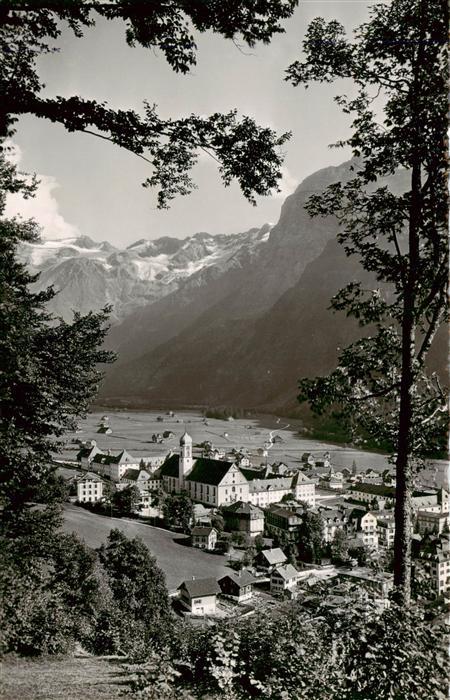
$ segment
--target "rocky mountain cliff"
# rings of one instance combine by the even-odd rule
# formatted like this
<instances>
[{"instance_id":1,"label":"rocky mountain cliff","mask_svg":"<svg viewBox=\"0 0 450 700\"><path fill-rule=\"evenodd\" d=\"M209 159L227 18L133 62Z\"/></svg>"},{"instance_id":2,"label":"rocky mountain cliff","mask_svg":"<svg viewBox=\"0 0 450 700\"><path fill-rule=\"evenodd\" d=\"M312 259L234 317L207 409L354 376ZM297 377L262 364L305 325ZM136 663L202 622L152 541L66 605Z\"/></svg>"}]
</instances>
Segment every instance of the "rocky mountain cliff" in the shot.
<instances>
[{"instance_id":1,"label":"rocky mountain cliff","mask_svg":"<svg viewBox=\"0 0 450 700\"><path fill-rule=\"evenodd\" d=\"M339 348L349 344L362 332L353 321L328 309L331 296L352 279L372 284L370 277L363 274L356 258L347 258L336 241L337 221L333 218L311 220L303 207L309 196L334 182L347 180L351 175L351 162L321 170L305 179L283 205L278 223L231 236L212 236L203 232L182 240L166 237L155 240L141 240L121 251L106 243L95 243L86 237L23 247L22 256L32 270L41 271L40 288L51 283L61 291L52 303L55 311L67 318L73 307L83 312L112 303L114 323L106 343L120 355L117 362L109 368L99 398L102 403L145 407L202 405L244 407L275 411L295 408L298 378L326 373L335 366ZM445 366L446 340L443 333L433 347L431 363L436 370ZM403 191L407 181L401 172L387 182L392 190Z\"/></svg>"},{"instance_id":2,"label":"rocky mountain cliff","mask_svg":"<svg viewBox=\"0 0 450 700\"><path fill-rule=\"evenodd\" d=\"M67 320L71 318L73 309L85 313L91 310L97 310L109 303L112 307L111 321L116 324L141 307L150 305L177 290L191 277L195 277L197 285L207 283L209 275L216 276L233 264L235 257L254 250L267 241L269 230L267 226L234 235L212 236L206 233L198 233L183 240L167 237L154 240L140 240L123 250L119 250L107 242L97 243L86 236L60 240L43 240L38 243L22 245L19 256L32 272L39 272L40 276L35 286L38 291L52 284L58 293L50 305L51 311Z\"/></svg>"}]
</instances>

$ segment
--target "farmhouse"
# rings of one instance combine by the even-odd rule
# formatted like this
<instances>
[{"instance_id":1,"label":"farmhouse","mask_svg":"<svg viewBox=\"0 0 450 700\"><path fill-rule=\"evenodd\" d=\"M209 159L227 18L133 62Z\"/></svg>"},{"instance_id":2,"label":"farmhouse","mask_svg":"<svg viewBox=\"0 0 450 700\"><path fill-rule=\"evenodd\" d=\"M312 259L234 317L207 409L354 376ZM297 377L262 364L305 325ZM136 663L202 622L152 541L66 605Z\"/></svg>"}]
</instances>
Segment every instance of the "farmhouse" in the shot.
<instances>
[{"instance_id":1,"label":"farmhouse","mask_svg":"<svg viewBox=\"0 0 450 700\"><path fill-rule=\"evenodd\" d=\"M270 590L275 595L282 595L288 590L292 592L295 588L299 579L299 572L294 566L289 563L283 566L279 566L272 570L270 578Z\"/></svg>"},{"instance_id":2,"label":"farmhouse","mask_svg":"<svg viewBox=\"0 0 450 700\"><path fill-rule=\"evenodd\" d=\"M269 549L260 551L256 556L254 560L255 565L258 569L262 569L269 572L274 568L278 566L283 565L287 560L287 558L283 551L279 548Z\"/></svg>"},{"instance_id":3,"label":"farmhouse","mask_svg":"<svg viewBox=\"0 0 450 700\"><path fill-rule=\"evenodd\" d=\"M192 545L197 548L209 550L213 550L216 544L218 535L217 530L213 527L197 526L192 529L191 535L192 537Z\"/></svg>"},{"instance_id":4,"label":"farmhouse","mask_svg":"<svg viewBox=\"0 0 450 700\"><path fill-rule=\"evenodd\" d=\"M264 514L262 510L250 503L239 501L228 506L224 507L222 511L226 529L230 531L239 531L244 532L252 538L264 532Z\"/></svg>"}]
</instances>

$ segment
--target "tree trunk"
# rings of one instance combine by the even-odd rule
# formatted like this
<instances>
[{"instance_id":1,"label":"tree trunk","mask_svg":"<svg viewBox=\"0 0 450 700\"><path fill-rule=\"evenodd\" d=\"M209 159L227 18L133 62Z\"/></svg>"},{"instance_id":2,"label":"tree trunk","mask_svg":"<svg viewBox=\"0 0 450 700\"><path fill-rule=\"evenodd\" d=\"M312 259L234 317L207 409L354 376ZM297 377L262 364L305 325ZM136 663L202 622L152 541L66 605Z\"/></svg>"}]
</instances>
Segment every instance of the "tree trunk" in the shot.
<instances>
[{"instance_id":1,"label":"tree trunk","mask_svg":"<svg viewBox=\"0 0 450 700\"><path fill-rule=\"evenodd\" d=\"M396 601L404 606L409 605L411 594L411 553L413 477L410 459L412 422L413 418L412 393L415 381L416 335L416 287L419 275L420 259L420 250L419 245L422 220L421 146L423 135L420 102L421 82L423 78L425 49L426 23L424 1L420 0L419 5L420 20L417 52L414 63L413 77L409 97L412 138L411 167L411 195L409 211L408 246L409 258L403 298L400 401L398 436L397 443L396 474L395 534L394 543L394 581Z\"/></svg>"},{"instance_id":2,"label":"tree trunk","mask_svg":"<svg viewBox=\"0 0 450 700\"><path fill-rule=\"evenodd\" d=\"M396 466L395 536L394 541L394 584L397 589L395 595L398 602L403 605L407 605L410 599L411 577L411 517L412 513L411 500L413 482L409 457L410 447L410 435L412 412L411 402L412 374L412 348L414 348L414 325L405 312L402 333L402 374L400 394L400 411Z\"/></svg>"},{"instance_id":3,"label":"tree trunk","mask_svg":"<svg viewBox=\"0 0 450 700\"><path fill-rule=\"evenodd\" d=\"M415 317L416 287L419 262L419 244L421 213L421 164L418 158L412 167L411 186L411 197L409 221L409 262L403 302L400 398L399 422L397 446L396 471L395 533L394 544L394 571L395 599L402 605L409 605L411 590L411 552L413 475L410 461L411 445L412 411L412 393L415 379L414 372L416 324Z\"/></svg>"}]
</instances>

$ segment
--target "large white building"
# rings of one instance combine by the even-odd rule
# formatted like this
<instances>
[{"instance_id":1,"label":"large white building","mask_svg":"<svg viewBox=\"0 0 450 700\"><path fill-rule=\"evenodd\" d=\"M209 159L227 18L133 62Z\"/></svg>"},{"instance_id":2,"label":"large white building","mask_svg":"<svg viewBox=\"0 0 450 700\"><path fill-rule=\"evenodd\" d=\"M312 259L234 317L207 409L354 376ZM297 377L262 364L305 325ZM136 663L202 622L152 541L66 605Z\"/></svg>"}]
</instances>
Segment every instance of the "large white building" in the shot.
<instances>
[{"instance_id":1,"label":"large white building","mask_svg":"<svg viewBox=\"0 0 450 700\"><path fill-rule=\"evenodd\" d=\"M75 482L76 486L77 500L80 503L93 503L102 500L103 494L104 480L99 475L92 472L88 472L76 478Z\"/></svg>"},{"instance_id":2,"label":"large white building","mask_svg":"<svg viewBox=\"0 0 450 700\"><path fill-rule=\"evenodd\" d=\"M118 455L98 453L93 456L91 463L91 469L104 476L106 476L115 481L120 481L120 480L126 471L131 469L138 470L140 469L140 461L131 455L124 449Z\"/></svg>"},{"instance_id":3,"label":"large white building","mask_svg":"<svg viewBox=\"0 0 450 700\"><path fill-rule=\"evenodd\" d=\"M178 493L185 491L192 500L204 503L216 507L236 501L249 501L249 484L237 465L231 462L206 458L193 458L192 451L192 438L186 433L180 438L180 455L174 454L168 458L161 468L161 476L166 491Z\"/></svg>"},{"instance_id":4,"label":"large white building","mask_svg":"<svg viewBox=\"0 0 450 700\"><path fill-rule=\"evenodd\" d=\"M293 477L282 477L258 479L256 470L250 476L250 470L241 468L234 462L201 457L194 458L192 452L192 439L186 432L180 439L180 455L172 454L161 467L161 477L166 491L175 493L186 492L192 500L217 507L239 501L257 506L264 506L280 501L284 495L291 494L295 497L308 502L311 506L315 506L315 485L300 472Z\"/></svg>"}]
</instances>

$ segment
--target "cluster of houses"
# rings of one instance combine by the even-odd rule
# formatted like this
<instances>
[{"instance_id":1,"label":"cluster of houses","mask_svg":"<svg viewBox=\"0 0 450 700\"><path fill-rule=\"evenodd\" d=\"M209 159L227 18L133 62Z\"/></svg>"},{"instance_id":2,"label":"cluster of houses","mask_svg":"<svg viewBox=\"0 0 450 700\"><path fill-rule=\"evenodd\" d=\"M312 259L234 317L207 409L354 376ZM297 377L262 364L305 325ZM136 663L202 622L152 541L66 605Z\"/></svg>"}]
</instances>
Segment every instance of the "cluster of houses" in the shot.
<instances>
[{"instance_id":1,"label":"cluster of houses","mask_svg":"<svg viewBox=\"0 0 450 700\"><path fill-rule=\"evenodd\" d=\"M293 600L302 595L307 596L311 588L320 581L332 582L334 588L343 583L350 583L356 588L365 591L368 597L382 603L382 607L388 606L388 596L392 588L392 576L382 573L376 574L369 569L362 567L338 570L331 566L299 570L292 564L287 561L287 557L279 547L260 551L255 559L251 570L230 571L218 579L210 578L184 580L173 594L182 614L196 617L223 616L221 601L228 601L243 606L247 614L255 611L252 605L257 596L264 604L270 596L280 600Z\"/></svg>"},{"instance_id":2,"label":"cluster of houses","mask_svg":"<svg viewBox=\"0 0 450 700\"><path fill-rule=\"evenodd\" d=\"M390 469L380 474L372 469L358 474L355 462L351 469L334 470L327 452L320 461L310 453L303 453L299 466L289 466L283 463L254 467L244 449L234 450L228 455L204 442L201 456L193 455L192 437L185 432L181 437L179 454L162 449L148 457L137 459L124 449L117 453L101 450L95 441L84 444L76 457L84 471L73 479L77 501L82 503L102 501L107 481L113 481L118 489L136 485L142 498L138 507L141 515L156 515L152 503L154 493L161 490L170 493L187 493L194 503L201 504L210 515L220 507L227 532L243 532L249 539L264 534L284 542L295 541L301 524L305 506L321 514L323 525L323 541L330 544L338 530L343 530L355 546L363 545L371 552L392 548L395 534L394 512L395 500L395 478ZM445 549L440 543L449 526L449 509L448 492L443 489L429 489L413 492L412 503L415 515L416 540L415 551L419 566L422 560L429 562L427 570L438 593L450 590L450 566ZM192 530L192 545L206 550L215 550L218 534L207 515ZM288 590L295 578L289 564L283 564L286 568L275 574L274 586L283 587L286 580ZM439 539L431 554L427 537L432 533ZM424 538L426 545L423 555L420 543Z\"/></svg>"}]
</instances>

